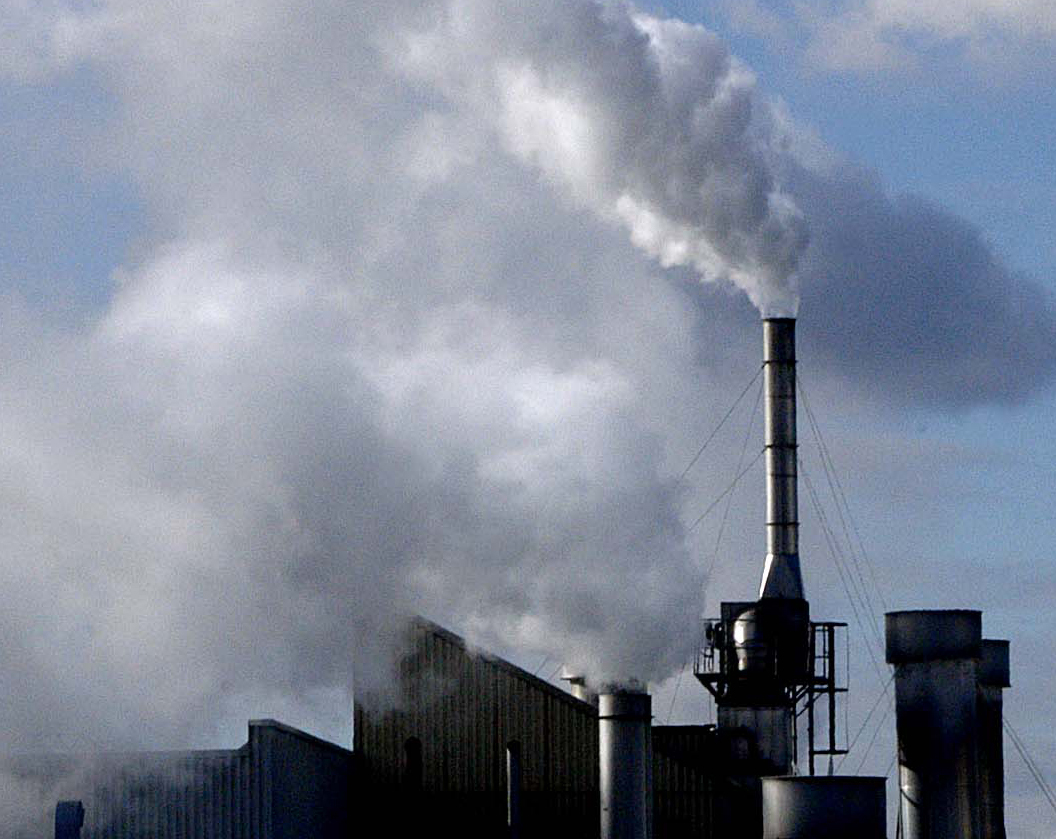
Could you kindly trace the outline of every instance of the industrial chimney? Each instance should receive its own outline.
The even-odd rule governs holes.
[[[808,602],[804,599],[798,549],[795,320],[791,318],[768,318],[763,321],[764,353],[766,492],[766,556],[758,601],[721,603],[721,619],[711,622],[705,633],[704,662],[718,661],[718,673],[706,666],[694,672],[716,698],[718,727],[740,737],[743,745],[738,757],[746,777],[789,774],[796,763],[794,726],[797,686],[813,684],[810,644],[811,628]]]
[[[979,768],[979,734],[977,716],[978,669],[982,651],[981,612],[972,610],[889,611],[886,616],[886,660],[894,666],[901,820],[904,839],[978,839],[981,835]]]
[[[769,318],[764,321],[765,436],[767,519],[767,553],[759,594],[760,598],[803,599],[803,591],[798,549],[798,535],[795,320],[791,318]]]
[[[642,690],[626,688],[610,690],[599,695],[598,715],[599,727],[600,812],[601,839],[652,839],[652,799],[651,696]]]

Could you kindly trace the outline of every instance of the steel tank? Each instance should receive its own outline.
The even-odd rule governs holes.
[[[886,779],[882,777],[856,776],[786,776],[762,778],[763,839],[884,839],[886,832]]]

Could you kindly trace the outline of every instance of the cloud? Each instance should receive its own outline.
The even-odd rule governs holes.
[[[939,0],[921,3],[908,0],[841,0],[831,3],[796,2],[763,8],[756,0],[728,0],[721,5],[722,13],[734,27],[780,43],[785,50],[797,42],[806,45],[804,56],[809,67],[841,72],[906,71],[916,69],[925,58],[937,56],[952,48],[960,58],[968,57],[986,67],[1009,62],[1009,56],[1000,54],[1002,49],[1028,48],[1050,56],[1056,29],[1056,14],[1050,4],[1040,0]]]

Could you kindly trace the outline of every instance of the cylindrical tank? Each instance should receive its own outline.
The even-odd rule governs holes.
[[[798,539],[795,318],[769,318],[764,320],[765,449],[766,456],[767,534],[767,554],[759,597],[803,598],[803,589],[799,564]]]
[[[886,658],[895,668],[895,688],[901,815],[904,839],[978,839],[981,834],[979,783],[979,736],[977,720],[978,667],[981,653],[981,612],[969,610],[896,611],[886,615]]]
[[[762,778],[763,820],[763,839],[884,839],[886,832],[886,811],[885,778],[850,776],[788,776]]]
[[[979,672],[978,715],[980,750],[979,758],[982,835],[985,839],[1005,839],[1004,804],[1003,719],[1003,690],[1010,686],[1009,644],[1007,640],[983,639]]]
[[[810,627],[808,602],[802,599],[769,598],[760,600],[742,611],[732,623],[731,632],[732,660],[736,669],[732,677],[772,681],[776,687],[803,684],[807,681],[811,666],[809,644]]]
[[[600,694],[599,699],[599,747],[601,839],[651,839],[651,777],[652,765],[651,742],[651,698],[647,693],[631,690],[621,690]]]
[[[743,767],[744,772],[753,776],[784,775],[792,771],[794,756],[792,752],[791,710],[787,704],[775,706],[747,705],[740,706],[723,703],[717,706],[718,728],[731,735],[740,734],[733,741],[736,747],[731,754],[732,758]]]

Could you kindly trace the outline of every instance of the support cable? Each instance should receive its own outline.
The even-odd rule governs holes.
[[[853,616],[862,634],[866,649],[881,682],[885,684],[886,693],[886,680],[869,636],[866,626],[859,613],[859,608],[851,591],[851,587],[848,582],[849,571],[845,573],[839,552],[834,542],[834,536],[829,526],[816,491],[807,471],[800,460],[800,468],[803,473],[804,483],[808,490],[808,494],[822,527],[842,585],[850,603]],[[876,632],[875,625],[870,622],[869,626]]]
[[[1044,777],[1036,763],[1030,755],[1024,743],[1007,718],[1003,717],[1003,724],[1006,731],[1009,735],[1010,739],[1036,783],[1052,809],[1056,814],[1056,796]]]
[[[681,683],[686,670],[688,666],[688,659],[683,665],[678,676],[666,719],[665,724],[669,724],[672,716]]]
[[[714,547],[707,571],[704,577],[701,591],[702,613],[706,613],[708,588],[718,561],[722,539],[724,535],[733,499],[732,490],[727,496],[727,501],[718,530]],[[738,460],[736,470],[739,477],[742,473],[742,468],[754,427],[763,392],[763,382],[760,381],[754,405],[751,411],[747,428]],[[702,636],[698,649],[703,649],[704,641]]]
[[[680,474],[676,483],[681,483],[692,468],[703,454],[705,450],[733,413],[741,401],[761,374],[763,368],[761,365],[752,378],[745,387],[715,428],[707,438],[700,448]]]
[[[831,554],[852,607],[853,613],[875,664],[876,660],[870,641],[870,630],[874,641],[878,647],[883,647],[881,635],[875,623],[871,621],[862,621],[861,614],[870,615],[870,607],[855,583],[853,575],[844,560],[838,541],[821,504],[819,495],[815,488],[804,463],[801,459],[799,462],[806,486]],[[883,677],[878,670],[882,682]]]
[[[717,563],[721,543],[725,530],[730,510],[732,506],[733,496],[732,491],[727,497],[727,501],[718,531],[712,556],[705,580],[705,586],[709,583]],[[754,427],[757,414],[763,391],[763,384],[761,380],[752,410],[735,471],[739,474],[742,468]]]
[[[760,450],[750,463],[736,476],[730,484],[698,517],[687,529],[687,534],[693,531],[721,502],[736,486],[739,482],[751,469],[759,460],[763,454],[763,450]]]
[[[878,724],[862,758],[855,772],[855,775],[860,774],[870,754],[880,732],[883,728],[893,709],[894,704],[893,702],[887,705],[885,712],[883,716]]]
[[[873,715],[880,705],[880,702],[888,695],[887,690],[894,678],[893,674],[878,695],[858,730],[848,746],[847,753],[842,756],[836,767],[836,771],[838,772],[849,755],[853,750],[856,744],[868,725]]]
[[[868,592],[868,588],[854,549],[854,540],[850,537],[852,528],[857,538],[858,551],[861,555],[863,564],[868,568],[874,591],[886,612],[887,605],[875,573],[874,564],[869,560],[860,531],[854,518],[830,451],[821,433],[820,426],[813,412],[802,381],[802,376],[798,376],[797,383],[809,423],[818,445],[824,467],[850,553],[855,565],[863,590],[867,595],[871,613],[876,616],[877,611]]]

